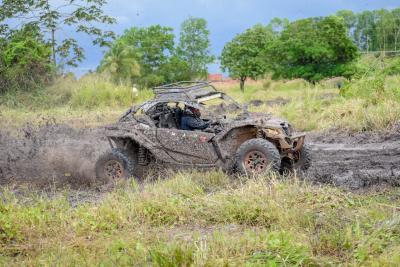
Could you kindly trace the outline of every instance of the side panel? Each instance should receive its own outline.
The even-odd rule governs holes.
[[[108,128],[106,135],[111,138],[128,138],[133,140],[137,143],[145,147],[159,160],[172,163],[176,161],[163,149],[163,148],[159,143],[156,134],[157,129],[144,124],[133,124],[126,123],[122,124],[118,124],[114,126]]]
[[[174,129],[168,129],[158,128],[156,133],[156,137],[159,143],[176,162],[187,164],[213,164],[219,159],[211,140],[215,135],[211,133],[200,132],[196,131],[186,131]]]

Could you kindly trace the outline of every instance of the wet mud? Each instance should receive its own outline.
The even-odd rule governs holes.
[[[66,125],[48,125],[37,128],[28,125],[16,133],[12,133],[5,131],[0,131],[0,185],[11,184],[29,183],[37,187],[61,186],[66,184],[78,187],[95,183],[94,176],[94,163],[97,157],[108,148],[106,139],[101,128],[95,129],[75,129]]]
[[[322,134],[310,134],[309,139],[313,154],[313,164],[308,173],[308,178],[317,182],[326,183],[354,190],[378,185],[400,186],[400,127],[395,127],[390,131],[381,133],[371,132],[361,133],[349,135],[349,134],[328,133]]]
[[[94,171],[94,164],[99,155],[108,149],[109,145],[102,128],[88,129],[76,129],[66,125],[53,124],[36,128],[28,125],[15,134],[0,129],[0,185],[30,184],[35,187],[51,187],[55,186],[90,187],[96,183]],[[379,185],[400,186],[400,127],[396,127],[385,133],[363,133],[354,135],[333,133],[311,133],[306,137],[313,153],[313,165],[306,175],[306,178],[319,183],[329,184],[353,190]]]

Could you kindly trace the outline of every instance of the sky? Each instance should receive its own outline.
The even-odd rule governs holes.
[[[207,20],[210,33],[211,51],[215,56],[219,56],[226,42],[230,41],[235,35],[258,23],[266,24],[275,17],[286,18],[293,20],[310,17],[331,15],[340,10],[346,9],[356,12],[383,8],[390,9],[400,7],[400,0],[282,0],[109,0],[104,9],[105,13],[117,19],[117,23],[111,26],[105,26],[104,29],[112,30],[118,35],[133,26],[142,27],[158,24],[173,27],[178,37],[181,23],[190,16],[203,18]],[[105,50],[92,45],[89,37],[78,36],[79,41],[85,50],[87,58],[76,68],[71,70],[79,76],[90,70],[95,70],[104,54]],[[209,66],[209,73],[220,73],[219,64],[213,64]]]

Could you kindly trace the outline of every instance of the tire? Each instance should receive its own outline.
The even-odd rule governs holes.
[[[135,164],[134,160],[130,157],[128,153],[121,149],[114,148],[100,156],[95,165],[96,178],[101,181],[107,183],[114,181],[115,182],[122,179],[127,179],[133,176],[135,168]]]
[[[236,169],[240,174],[245,175],[253,175],[262,174],[270,170],[275,171],[279,171],[280,165],[280,155],[278,150],[275,145],[268,141],[260,138],[248,140],[241,144],[236,153],[235,159],[235,163]]]
[[[305,172],[310,168],[312,160],[312,156],[310,148],[306,145],[304,145],[297,155],[294,155],[297,160],[296,159],[292,160],[288,158],[283,158],[281,162],[280,173],[283,175],[289,175],[295,172]]]
[[[293,164],[293,168],[298,171],[306,171],[311,167],[312,159],[311,149],[307,146],[309,145],[304,144],[302,148],[299,152],[299,160],[294,160]]]

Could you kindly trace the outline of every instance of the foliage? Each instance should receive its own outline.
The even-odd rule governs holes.
[[[351,63],[357,58],[357,48],[348,37],[346,33],[346,29],[343,21],[336,17],[327,17],[323,18],[313,18],[300,20],[292,22],[283,30],[278,39],[270,44],[267,50],[267,54],[273,74],[273,78],[286,78],[290,79],[297,78],[302,78],[314,82],[318,81],[326,77],[344,76],[349,78],[353,73],[353,69]]]
[[[360,50],[367,51],[389,51],[393,50],[396,51],[400,49],[400,8],[396,8],[391,10],[384,9],[369,11],[365,11],[358,13],[354,13],[349,10],[338,11],[336,15],[344,19],[349,35]]]
[[[173,29],[169,27],[165,27],[158,25],[154,25],[142,28],[134,27],[128,30],[114,42],[111,48],[106,54],[101,63],[99,70],[106,70],[110,71],[115,80],[127,80],[137,84],[141,88],[148,88],[165,83],[194,79],[199,77],[204,78],[207,72],[207,64],[213,61],[213,56],[210,55],[207,25],[205,19],[194,18],[190,18],[182,24],[182,28],[179,45],[175,48]],[[140,76],[138,72],[131,72],[140,69]],[[113,72],[111,68],[118,70]]]
[[[221,56],[221,66],[224,71],[228,70],[231,76],[231,77],[240,79],[242,92],[244,89],[244,83],[249,78],[256,79],[267,71],[267,65],[263,57],[266,47],[270,44],[273,39],[273,35],[271,29],[262,25],[258,24],[238,35],[231,41],[227,43],[223,49]]]
[[[51,52],[50,47],[45,42],[39,28],[33,25],[27,25],[21,29],[10,32],[7,38],[0,39],[0,93],[4,93],[8,91],[21,90],[26,91],[33,90],[47,83],[51,78],[53,69],[50,63],[49,59]]]
[[[141,88],[148,88],[167,81],[161,72],[162,68],[169,63],[169,55],[173,54],[174,46],[174,38],[173,29],[169,27],[165,27],[158,25],[154,25],[146,28],[140,28],[134,27],[126,31],[113,46],[118,45],[133,47],[137,56],[137,60],[140,66],[141,75],[136,80]]]
[[[205,78],[207,75],[207,64],[214,62],[214,56],[212,56],[209,50],[210,43],[209,36],[209,31],[207,28],[207,24],[206,20],[200,18],[196,18],[190,17],[182,23],[181,27],[180,40],[179,44],[176,50],[176,53],[179,58],[188,65],[189,73],[188,75],[190,80],[193,80],[197,78]]]
[[[267,266],[396,266],[400,264],[400,259],[397,252],[400,247],[399,220],[396,210],[399,205],[399,190],[394,188],[379,192],[352,193],[328,186],[314,185],[300,181],[295,177],[289,180],[278,180],[272,175],[251,179],[239,178],[232,180],[221,172],[187,172],[174,174],[168,180],[162,179],[140,185],[133,181],[118,184],[112,192],[87,192],[86,199],[90,202],[70,204],[70,196],[75,196],[73,191],[56,192],[49,197],[23,192],[18,195],[3,188],[0,206],[0,265],[93,266]]]
[[[93,44],[102,46],[107,45],[109,40],[113,38],[114,34],[109,31],[103,31],[98,24],[112,24],[116,20],[104,14],[102,7],[106,4],[106,0],[62,0],[55,3],[48,0],[22,0],[18,1],[10,0],[5,0],[0,3],[0,28],[4,28],[11,20],[18,20],[18,23],[24,25],[34,25],[40,28],[41,32],[46,33],[46,42],[51,46],[52,60],[55,66],[57,57],[65,61],[60,63],[74,66],[84,58],[84,54],[83,50],[78,44],[76,38],[72,37],[59,38],[62,27],[66,27],[76,33],[83,33],[92,37]]]
[[[57,109],[64,110],[69,110],[70,113],[75,109],[78,113],[83,110],[97,110],[104,109],[104,113],[109,113],[114,116],[112,120],[115,120],[126,109],[135,103],[140,103],[152,97],[152,90],[142,90],[133,94],[131,85],[123,82],[116,85],[113,80],[105,74],[87,74],[77,80],[73,75],[66,75],[58,78],[45,88],[41,88],[28,92],[18,91],[8,92],[1,97],[0,105],[13,109],[29,110],[34,115],[34,111],[47,113],[57,113]],[[109,114],[103,114],[101,117],[110,118]],[[91,118],[91,114],[86,115]]]
[[[105,55],[99,67],[99,72],[109,72],[113,78],[115,82],[120,84],[128,81],[132,82],[133,81],[140,76],[140,66],[138,62],[138,56],[135,47],[116,42]]]

